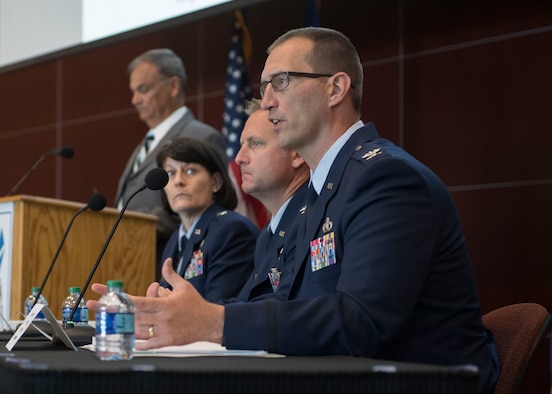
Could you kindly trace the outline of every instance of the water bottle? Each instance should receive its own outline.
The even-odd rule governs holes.
[[[108,292],[99,299],[96,309],[96,322],[95,351],[98,358],[102,360],[127,360],[132,358],[134,354],[135,333],[134,332],[134,306],[123,290],[123,281],[117,280],[111,280],[107,282]]]
[[[78,299],[80,295],[80,287],[69,287],[69,294],[62,303],[62,326],[67,328],[67,323],[75,306]],[[85,302],[84,298],[82,298],[81,301],[75,311],[72,321],[75,326],[88,324],[88,309]]]
[[[31,292],[31,293],[26,299],[24,305],[24,310],[25,318],[29,314],[33,307],[37,296],[40,291],[40,287],[32,287]],[[41,294],[37,303],[46,305],[47,307],[48,303],[44,296]],[[36,319],[45,319],[45,317],[42,311],[36,316]]]

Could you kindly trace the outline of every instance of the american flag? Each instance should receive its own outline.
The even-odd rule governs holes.
[[[241,173],[239,167],[234,160],[236,155],[240,148],[240,136],[247,117],[244,111],[245,103],[253,98],[253,93],[247,70],[252,48],[251,39],[241,11],[236,11],[231,43],[228,60],[226,90],[224,101],[223,123],[222,132],[226,140],[227,154],[229,161],[229,172],[238,191],[239,204],[236,210],[250,219],[261,229],[268,223],[269,217],[267,210],[258,200],[244,193],[241,188]]]

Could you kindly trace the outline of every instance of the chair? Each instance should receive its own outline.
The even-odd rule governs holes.
[[[485,327],[493,332],[501,364],[501,371],[494,394],[505,394],[518,393],[520,389],[529,363],[537,347],[549,332],[551,324],[551,317],[546,308],[536,303],[521,303],[506,306],[496,309],[483,315],[483,323]]]

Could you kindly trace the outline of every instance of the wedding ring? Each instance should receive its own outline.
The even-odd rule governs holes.
[[[150,325],[148,329],[149,336],[150,338],[154,337],[154,325]]]

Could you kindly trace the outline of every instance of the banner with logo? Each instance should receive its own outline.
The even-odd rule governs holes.
[[[14,202],[4,202],[0,204],[0,330],[6,330],[10,329],[7,325],[10,318],[11,284],[11,271],[12,255],[13,233],[14,211]]]

